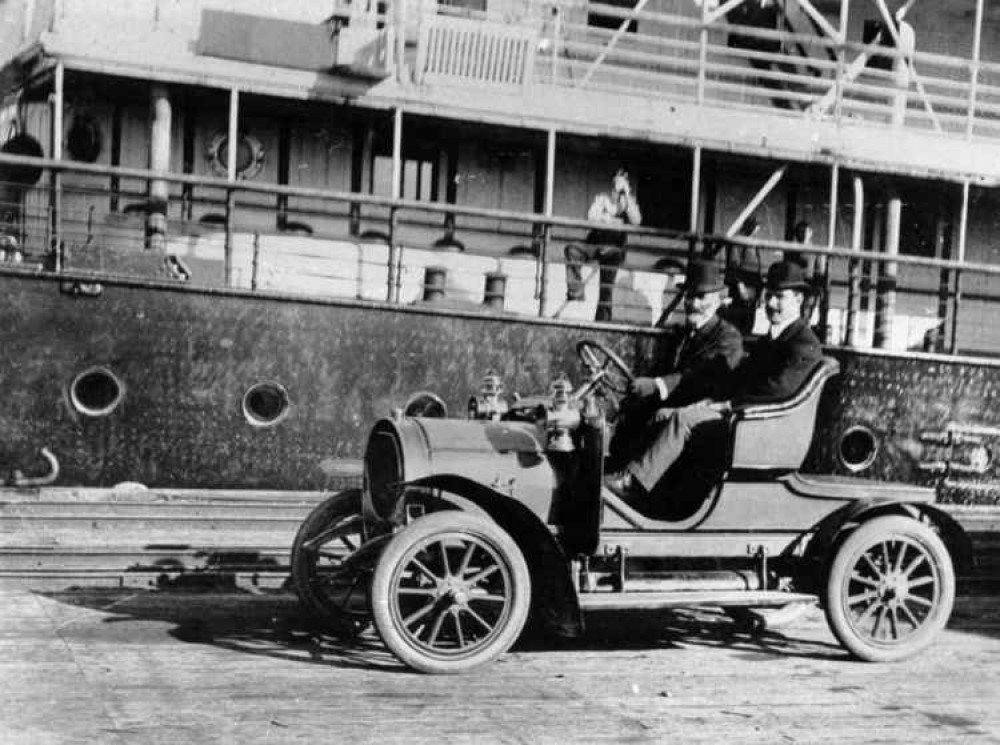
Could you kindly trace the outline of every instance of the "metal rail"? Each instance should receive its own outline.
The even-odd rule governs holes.
[[[536,313],[544,318],[561,299],[552,295],[550,267],[561,262],[548,247],[554,241],[579,240],[586,230],[597,226],[584,220],[530,213],[272,184],[250,183],[140,169],[93,165],[0,154],[0,165],[32,165],[59,176],[60,234],[57,263],[45,259],[52,251],[39,232],[38,215],[26,211],[15,230],[28,260],[18,271],[31,268],[88,284],[116,278],[115,268],[103,265],[101,257],[111,250],[136,250],[140,256],[154,256],[145,248],[140,220],[128,221],[121,213],[107,212],[104,236],[98,241],[93,224],[94,205],[110,198],[105,190],[73,186],[71,175],[77,173],[107,177],[109,182],[154,181],[181,186],[186,197],[182,208],[221,206],[218,199],[197,199],[198,191],[223,193],[224,220],[213,231],[221,235],[222,287],[241,288],[234,284],[234,252],[245,249],[251,278],[244,285],[252,291],[275,290],[261,279],[265,260],[282,261],[272,246],[282,233],[274,204],[280,204],[287,225],[289,213],[322,221],[328,228],[300,241],[320,260],[332,259],[352,245],[356,249],[362,244],[351,226],[360,221],[382,225],[388,272],[381,296],[365,295],[366,299],[397,303],[410,302],[401,293],[406,258],[416,248],[449,257],[455,254],[408,240],[405,231],[419,229],[428,234],[441,229],[441,218],[472,247],[480,238],[518,237],[535,248],[530,256],[517,261],[534,263]],[[868,290],[849,269],[863,261],[877,266],[891,259],[880,251],[863,250],[856,234],[848,248],[831,240],[824,246],[725,235],[625,226],[635,252],[669,258],[681,265],[691,254],[714,252],[719,245],[754,248],[771,254],[769,260],[788,250],[817,258],[829,269],[822,276],[828,291],[820,325],[825,328],[829,314],[843,311],[831,298],[840,288],[850,287],[843,319],[849,326],[860,318],[852,301]],[[963,277],[1000,275],[1000,265],[964,260],[895,254],[890,261],[900,270],[947,272]],[[957,352],[959,302],[986,302],[1000,312],[1000,293],[959,293],[957,286],[950,306],[951,348]],[[169,229],[196,240],[214,228],[186,220],[171,220]],[[913,293],[939,292],[938,285],[922,287],[927,281],[900,276],[898,291],[909,288]],[[472,262],[475,256],[516,263],[511,257],[481,252],[466,252],[458,262]],[[120,204],[134,196],[142,212],[144,194],[117,195]],[[293,197],[313,200],[309,207],[288,207]],[[134,277],[129,280],[160,286],[156,276]],[[260,229],[261,217],[272,216],[273,231]],[[837,339],[858,338],[847,329],[838,330]],[[512,226],[508,234],[495,228],[499,221]],[[963,219],[958,243],[962,246],[967,225]],[[175,276],[182,280],[191,276],[186,267]],[[314,295],[318,292],[302,288],[297,295]],[[268,195],[267,206],[260,205],[260,195]],[[887,326],[881,336],[889,339],[891,328]],[[650,323],[661,316],[655,309]],[[485,217],[492,227],[481,225]]]

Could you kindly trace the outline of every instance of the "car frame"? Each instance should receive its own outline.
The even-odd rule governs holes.
[[[465,419],[399,414],[376,422],[367,440],[364,487],[337,493],[320,503],[300,526],[291,550],[292,583],[304,606],[330,630],[353,635],[372,622],[388,648],[407,666],[428,673],[460,673],[493,660],[513,645],[530,617],[548,631],[565,637],[583,634],[586,611],[715,606],[758,629],[785,621],[819,601],[835,637],[852,655],[867,661],[891,661],[911,656],[929,645],[947,622],[954,604],[956,572],[971,566],[971,542],[955,520],[933,504],[933,489],[830,475],[804,475],[798,471],[810,447],[821,391],[840,368],[835,360],[823,357],[793,396],[777,403],[737,407],[729,414],[723,440],[691,446],[667,476],[667,494],[654,493],[652,503],[670,505],[664,512],[628,503],[603,487],[608,412],[633,376],[620,358],[598,342],[582,341],[576,346],[588,378],[575,390],[565,378],[554,382],[549,395],[507,401],[495,376],[487,376]],[[423,400],[413,411],[445,413]]]

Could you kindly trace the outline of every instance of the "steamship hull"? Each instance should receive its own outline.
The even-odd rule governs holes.
[[[560,374],[576,375],[575,342],[584,337],[604,341],[640,373],[657,369],[667,342],[658,322],[677,322],[676,283],[691,251],[714,255],[752,212],[763,223],[761,264],[780,255],[796,219],[807,216],[816,230],[817,258],[831,263],[819,324],[843,371],[824,396],[806,470],[933,485],[944,503],[994,504],[998,500],[1000,295],[989,237],[1000,195],[1000,140],[995,124],[994,62],[976,57],[972,81],[952,84],[969,65],[963,10],[919,7],[911,16],[922,30],[954,29],[952,56],[916,56],[931,96],[924,102],[915,82],[908,101],[882,64],[853,69],[873,52],[860,40],[871,18],[825,4],[818,22],[804,3],[786,3],[784,61],[798,70],[780,87],[729,43],[726,18],[674,0],[655,1],[647,9],[503,3],[456,17],[405,4],[399,14],[318,18],[315,9],[259,3],[235,12],[224,3],[149,3],[100,10],[76,2],[11,4],[22,14],[3,31],[6,156],[42,155],[34,166],[10,157],[4,163],[5,230],[22,256],[0,262],[0,474],[8,484],[105,487],[131,481],[155,488],[329,490],[358,482],[365,428],[419,391],[432,391],[458,412],[486,372],[498,373],[509,391],[540,393]],[[629,259],[617,276],[615,324],[593,323],[597,276],[590,270],[587,305],[566,303],[562,247],[585,239],[587,203],[622,163],[631,167],[645,219],[629,236]],[[448,273],[445,302],[424,301],[429,268]],[[507,297],[488,305],[484,284],[492,273],[505,276]]]

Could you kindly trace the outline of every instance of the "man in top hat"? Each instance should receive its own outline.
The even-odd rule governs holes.
[[[667,372],[657,377],[639,377],[634,380],[624,401],[621,415],[610,445],[611,465],[627,462],[641,442],[649,420],[661,407],[681,407],[706,399],[721,399],[729,392],[731,374],[743,357],[743,337],[733,325],[719,317],[718,312],[722,304],[725,284],[719,268],[714,262],[695,260],[689,265],[682,286],[686,321],[683,331],[669,348]]]
[[[769,323],[769,331],[754,344],[749,354],[734,372],[729,400],[701,401],[677,408],[665,408],[657,411],[645,433],[646,447],[618,472],[609,474],[604,483],[610,491],[634,503],[639,502],[650,493],[681,454],[685,445],[693,435],[726,426],[726,416],[733,405],[776,402],[790,397],[803,383],[822,355],[821,344],[800,313],[809,287],[803,268],[792,262],[780,261],[769,267],[765,287],[766,311]]]

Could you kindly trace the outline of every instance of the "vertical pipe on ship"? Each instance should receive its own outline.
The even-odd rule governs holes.
[[[883,261],[880,268],[875,312],[874,347],[879,348],[888,348],[891,343],[893,328],[893,319],[896,302],[896,289],[898,265],[891,261]],[[888,199],[886,234],[884,253],[890,257],[899,255],[899,244],[902,202],[898,194],[894,194]]]
[[[539,315],[544,318],[546,310],[548,270],[548,245],[551,232],[551,223],[546,221],[543,228],[538,257],[538,270],[536,274],[536,296],[539,301]],[[544,214],[546,218],[551,218],[553,214],[554,202],[554,187],[556,152],[556,130],[551,128],[547,131],[544,205]]]
[[[167,89],[165,85],[152,85],[150,93],[151,119],[149,162],[150,171],[169,172],[170,158],[172,108]],[[148,199],[146,225],[146,249],[164,250],[166,246],[168,193],[168,183],[161,179],[150,179],[148,187]]]
[[[963,183],[958,245],[958,253],[957,260],[960,264],[964,262],[966,258],[969,204],[970,192],[970,182],[966,179]],[[959,353],[958,322],[962,298],[962,273],[960,269],[956,269],[952,316],[951,340],[949,350],[952,355]]]
[[[63,249],[61,235],[62,190],[62,171],[53,168],[50,173],[50,219],[49,223],[50,245],[54,259],[54,269],[59,272],[63,267]],[[63,124],[65,70],[62,62],[58,62],[54,71],[53,92],[51,102],[51,152],[54,160],[62,160]]]
[[[860,337],[857,320],[861,291],[860,260],[852,258],[848,263],[848,284],[847,315],[845,327],[844,343],[850,347],[858,346],[860,342]],[[864,220],[864,185],[860,176],[853,176],[854,209],[851,244],[852,251],[858,252],[862,250]]]

